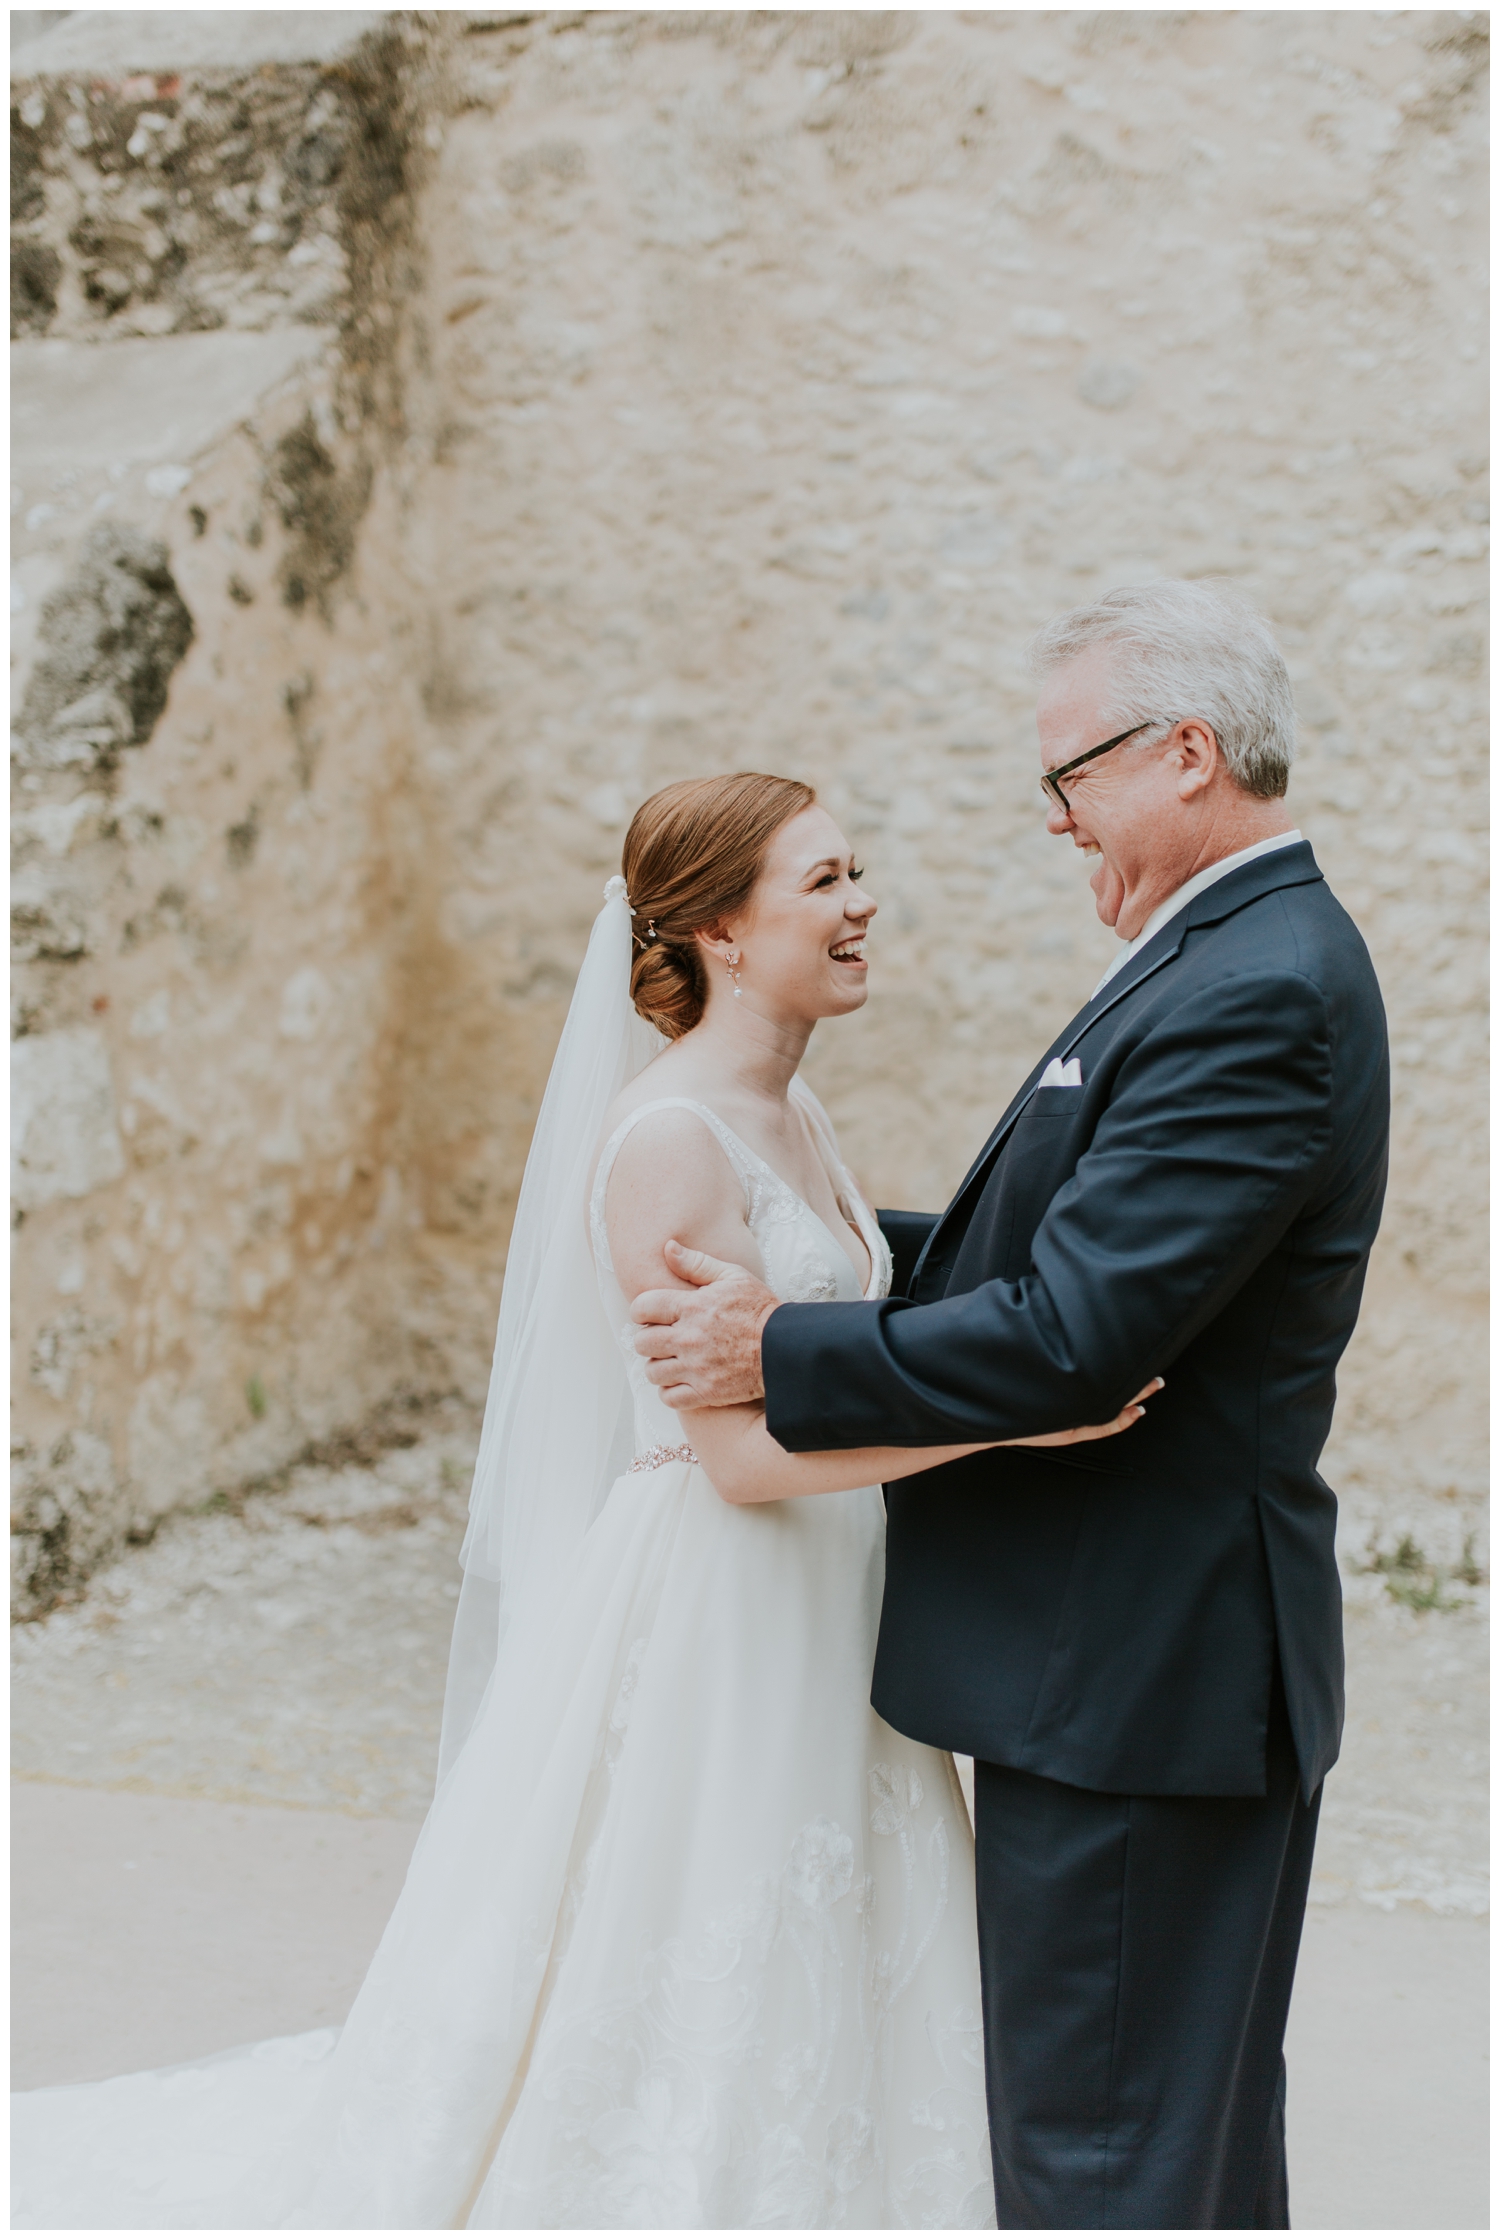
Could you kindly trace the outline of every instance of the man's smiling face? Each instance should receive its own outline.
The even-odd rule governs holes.
[[[1050,803],[1046,828],[1056,836],[1068,835],[1093,860],[1090,879],[1099,918],[1127,942],[1136,938],[1153,911],[1200,870],[1240,849],[1292,828],[1283,798],[1251,795],[1233,779],[1212,726],[1196,717],[1174,718],[1171,708],[1153,711],[1158,723],[1061,780],[1068,807]],[[1113,686],[1118,650],[1106,643],[1093,646],[1053,671],[1044,682],[1036,708],[1043,772],[1053,770],[1126,729],[1133,720]]]
[[[1180,773],[1166,749],[1172,744],[1147,732],[1141,742],[1130,740],[1064,779],[1068,810],[1052,805],[1046,818],[1050,833],[1071,835],[1074,845],[1093,859],[1090,880],[1099,918],[1129,940],[1171,886],[1157,890],[1163,872],[1175,866],[1185,834],[1177,833],[1184,806],[1177,787]],[[1099,645],[1048,676],[1038,699],[1037,720],[1044,771],[1084,753],[1128,724],[1110,688],[1116,657],[1110,647]]]

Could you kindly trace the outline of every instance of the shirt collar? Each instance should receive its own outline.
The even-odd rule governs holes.
[[[1303,836],[1298,828],[1262,840],[1206,867],[1188,880],[1154,910],[1137,936],[1118,951],[1092,992],[1091,1002],[1138,951],[1198,895],[1230,872],[1249,862],[1300,842]]]

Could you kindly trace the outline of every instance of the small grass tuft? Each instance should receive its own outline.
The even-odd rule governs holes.
[[[1434,1570],[1431,1574],[1421,1577],[1404,1576],[1386,1578],[1386,1590],[1392,1599],[1414,1611],[1449,1610],[1458,1607],[1458,1601],[1444,1592],[1445,1576],[1441,1570]]]
[[[1379,1550],[1373,1539],[1367,1544],[1366,1560],[1355,1568],[1384,1576],[1387,1595],[1397,1603],[1416,1612],[1453,1610],[1462,1606],[1462,1599],[1445,1592],[1454,1581],[1473,1586],[1482,1583],[1484,1576],[1473,1556],[1472,1534],[1466,1538],[1461,1562],[1451,1572],[1431,1561],[1409,1532],[1402,1535],[1394,1551]]]
[[[258,1374],[252,1374],[248,1379],[246,1385],[246,1399],[252,1416],[258,1420],[264,1417],[267,1409],[267,1395],[261,1379]]]
[[[1478,1586],[1487,1583],[1488,1573],[1477,1561],[1474,1554],[1474,1532],[1465,1535],[1460,1561],[1453,1574],[1456,1580],[1470,1586]]]

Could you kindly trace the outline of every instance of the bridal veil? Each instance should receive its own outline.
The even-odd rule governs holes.
[[[521,1615],[541,1613],[562,1581],[616,1477],[631,1460],[632,1414],[624,1364],[602,1306],[587,1233],[587,1194],[606,1114],[623,1087],[663,1046],[662,1037],[634,1012],[629,993],[633,933],[624,879],[617,875],[608,880],[556,1053],[526,1164],[506,1264],[493,1365],[461,1559],[464,1571],[449,1662],[439,1761],[441,1783],[472,1727],[492,1676],[500,1643]]]

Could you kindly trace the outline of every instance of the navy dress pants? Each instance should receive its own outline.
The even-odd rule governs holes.
[[[1000,2229],[1286,2228],[1289,2223],[1284,2137],[1285,2074],[1282,2051],[1322,1791],[1304,1802],[1283,1708],[1276,1703],[1268,1742],[1267,1793],[1263,1798],[1141,1797],[1092,1792],[982,1761],[975,1768],[977,1870],[988,2102]]]

